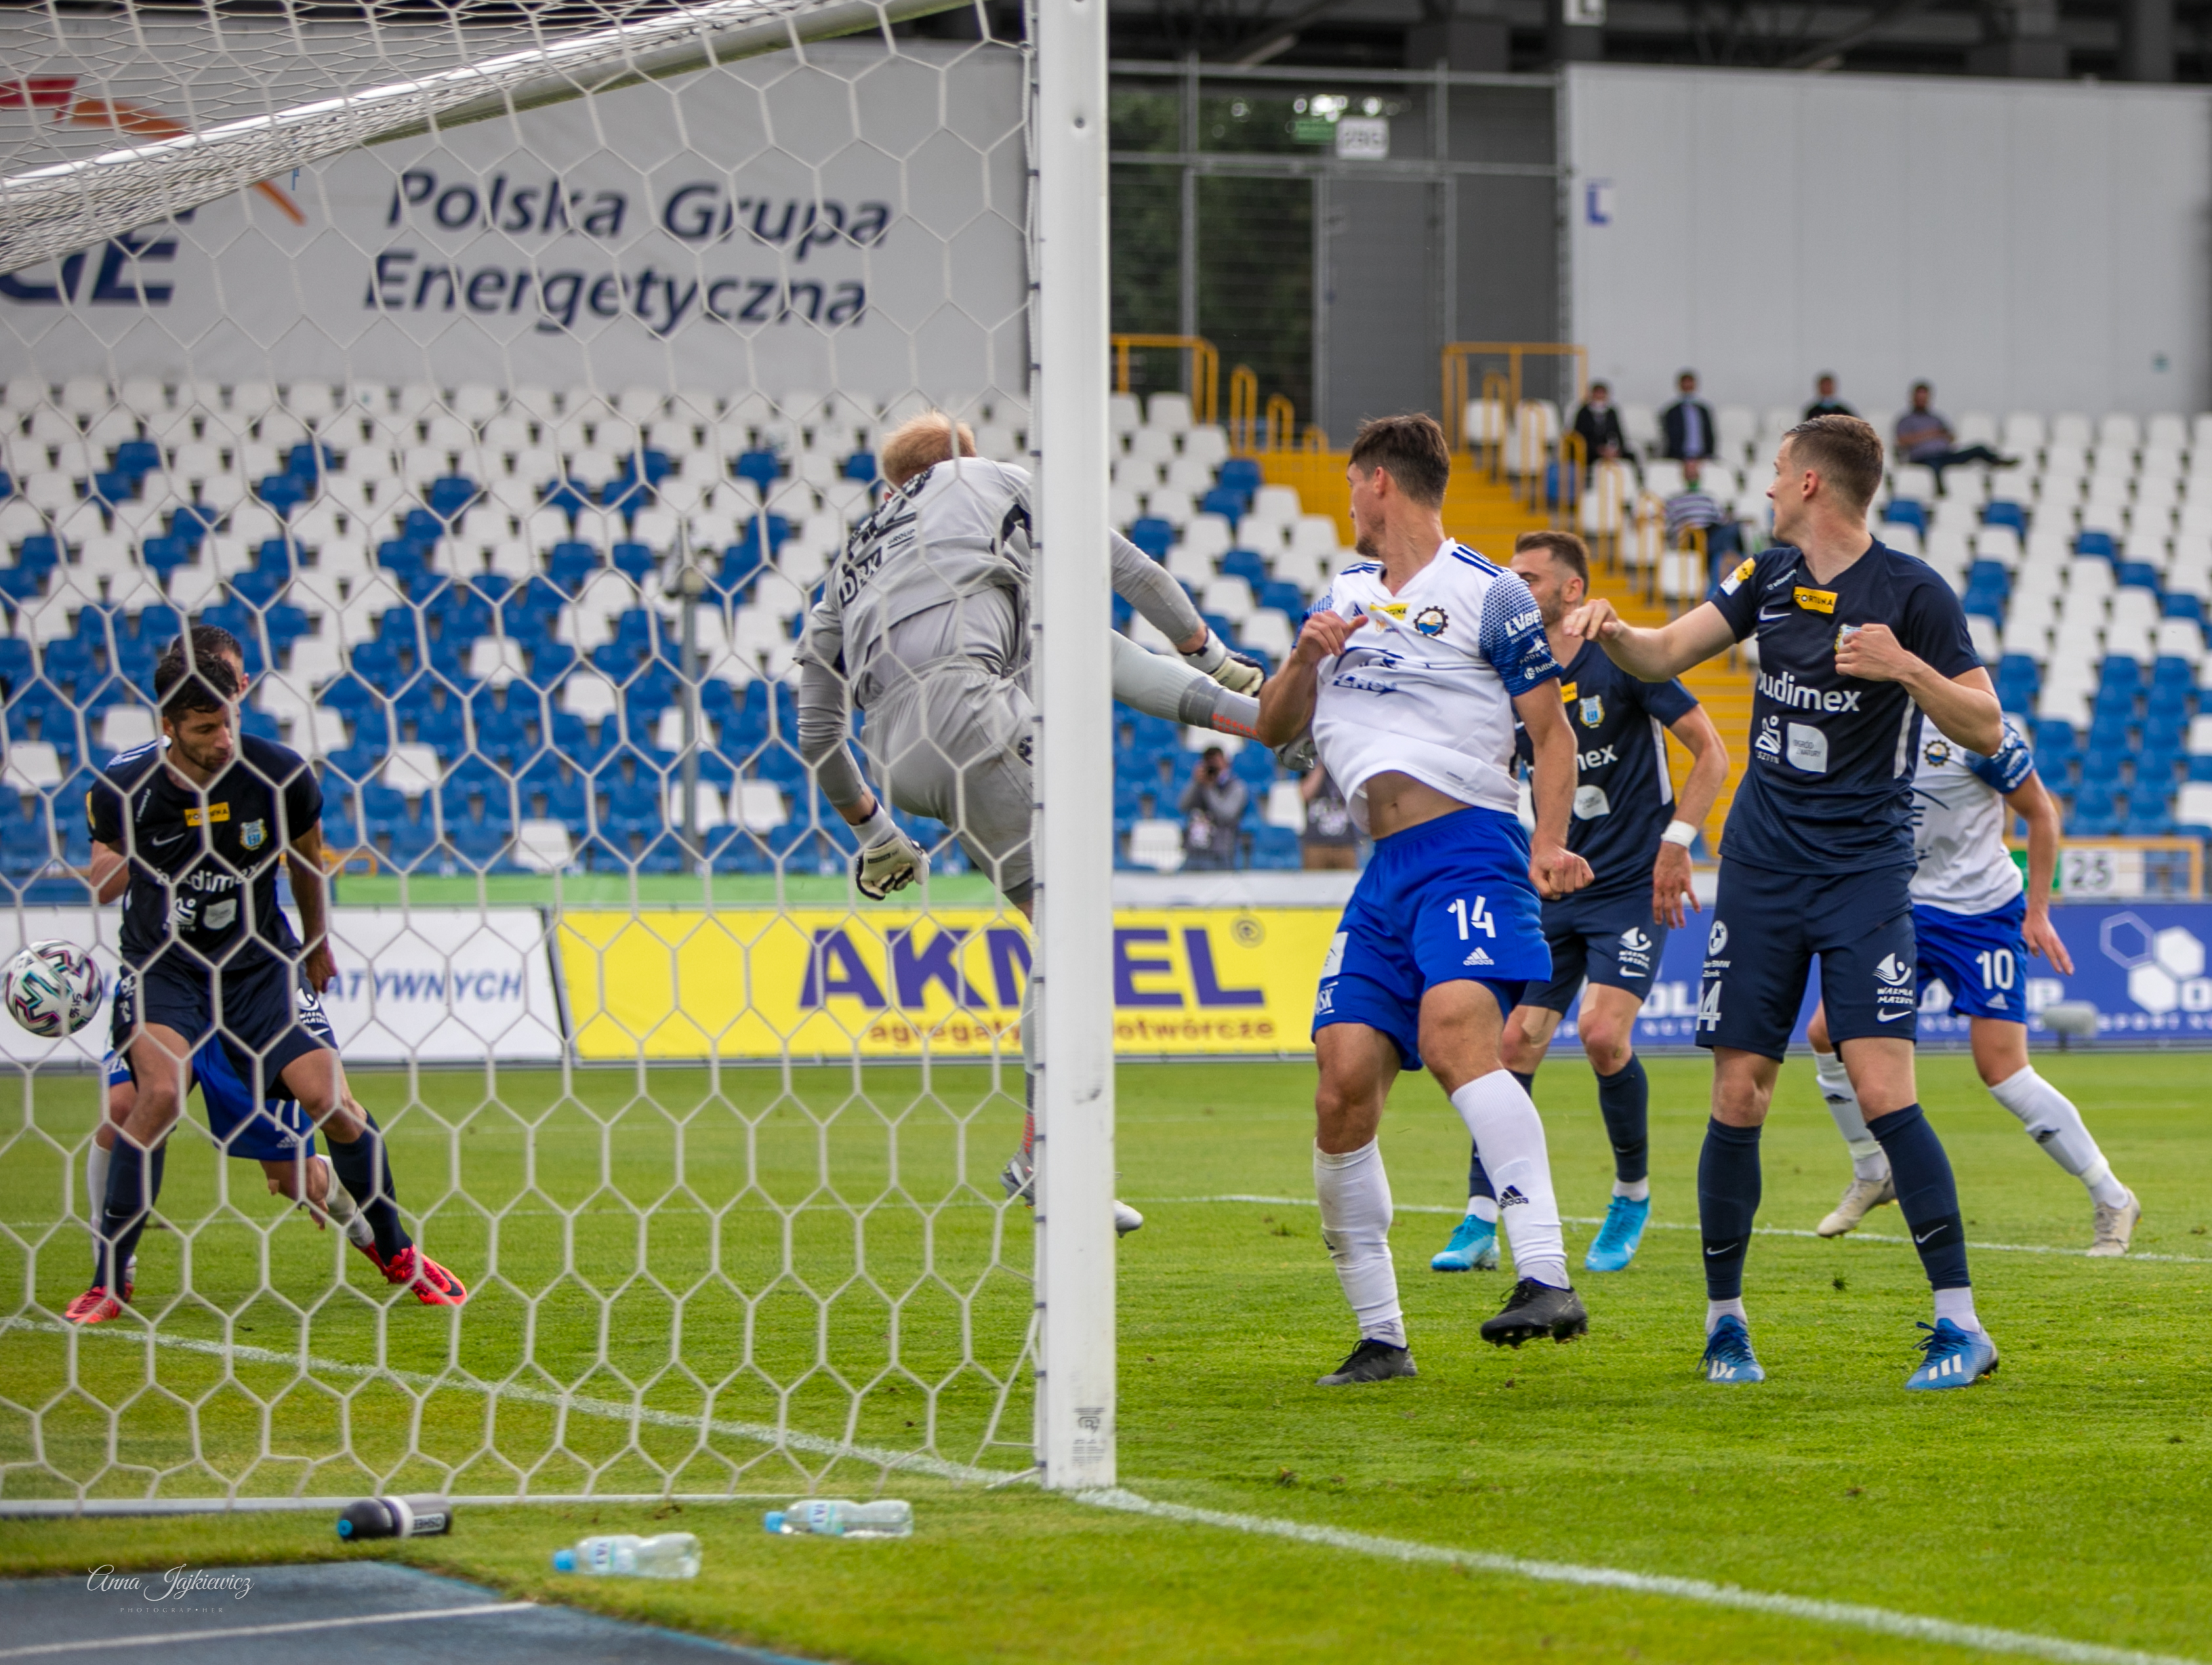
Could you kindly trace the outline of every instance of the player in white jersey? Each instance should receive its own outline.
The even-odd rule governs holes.
[[[1484,1340],[1514,1346],[1547,1334],[1562,1342],[1587,1330],[1587,1315],[1571,1286],[1541,1121],[1527,1091],[1499,1060],[1504,1021],[1528,985],[1551,974],[1538,900],[1586,885],[1591,871],[1565,843],[1576,774],[1575,746],[1554,684],[1560,672],[1526,583],[1444,535],[1440,512],[1451,459],[1439,427],[1425,415],[1365,423],[1349,455],[1350,507],[1363,562],[1343,571],[1306,621],[1293,653],[1261,692],[1260,738],[1279,747],[1310,731],[1322,763],[1376,845],[1323,964],[1313,1023],[1319,1073],[1314,1167],[1324,1241],[1359,1327],[1356,1348],[1320,1385],[1344,1385],[1414,1376],[1389,1244],[1393,1206],[1376,1136],[1389,1088],[1401,1069],[1428,1067],[1459,1111],[1495,1184],[1519,1279],[1500,1313],[1480,1327]],[[1533,842],[1520,828],[1512,769],[1516,712],[1530,739],[1537,824]]]
[[[1030,679],[1030,481],[1024,470],[978,459],[968,428],[933,411],[908,421],[884,441],[881,461],[889,489],[882,504],[858,526],[830,573],[799,644],[799,742],[827,798],[860,836],[854,877],[861,893],[877,900],[915,881],[925,860],[855,767],[846,745],[853,709],[867,714],[861,744],[890,804],[945,822],[1007,900],[1029,915],[1034,883]],[[1115,636],[1115,696],[1152,714],[1242,735],[1253,733],[1261,667],[1230,652],[1212,632],[1176,581],[1134,545],[1115,538],[1115,587],[1182,650],[1180,662]],[[1010,1194],[1032,1201],[1033,1118],[1003,1180]],[[1117,1202],[1116,1227],[1126,1233],[1142,1224],[1141,1214]],[[1021,1029],[1027,1074],[1034,1007],[1025,1008]]]
[[[2029,955],[2041,956],[2061,973],[2072,973],[2071,958],[2051,920],[2049,901],[2061,829],[2058,811],[2034,771],[2032,751],[2015,720],[2004,718],[2002,745],[1994,757],[1983,757],[1924,730],[1912,784],[1917,867],[1911,883],[1919,992],[1940,981],[1951,996],[1952,1010],[1968,1018],[1973,1060],[1986,1086],[2051,1158],[2088,1189],[2094,1207],[2092,1256],[2125,1255],[2142,1211],[2135,1194],[2117,1179],[2075,1105],[2029,1064],[2024,973]],[[1816,1228],[1826,1237],[1850,1231],[1872,1208],[1896,1199],[1888,1159],[1866,1127],[1856,1094],[1830,1040],[1822,1010],[1810,1026],[1820,1089],[1853,1160],[1853,1177],[1838,1205]],[[2026,884],[2004,844],[2005,829],[2014,814],[2028,825]]]

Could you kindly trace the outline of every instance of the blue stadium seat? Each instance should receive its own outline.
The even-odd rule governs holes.
[[[1223,575],[1243,578],[1256,592],[1268,582],[1267,567],[1264,558],[1258,551],[1247,549],[1232,549],[1223,556],[1219,563],[1219,571]]]
[[[50,570],[60,562],[64,556],[60,539],[52,534],[40,533],[24,538],[18,547],[17,563],[19,568],[34,569],[42,572]]]
[[[845,459],[842,471],[842,478],[873,485],[879,477],[877,459],[873,453],[863,451],[855,453]]]
[[[595,492],[590,485],[573,480],[564,476],[546,482],[541,488],[540,495],[543,505],[568,515],[572,520],[585,508],[592,506]]]
[[[2077,556],[2101,556],[2108,560],[2114,559],[2117,551],[2114,540],[2111,534],[2103,531],[2087,530],[2080,533],[2075,539],[2075,549]]]
[[[1140,518],[1132,524],[1127,533],[1130,541],[1156,560],[1163,559],[1176,540],[1173,526],[1164,520],[1148,516]]]
[[[1884,507],[1883,517],[1885,523],[1910,526],[1924,535],[1927,524],[1927,513],[1924,505],[1911,499],[1893,499]]]
[[[781,465],[775,453],[763,450],[752,450],[742,453],[736,460],[732,471],[736,477],[752,481],[764,494],[781,476]]]
[[[1999,500],[1990,503],[1984,512],[1984,524],[1990,526],[2007,526],[2025,536],[2027,527],[2027,516],[2025,506],[2011,501]]]
[[[1232,761],[1232,771],[1250,787],[1255,799],[1262,797],[1273,783],[1276,773],[1274,759],[1271,750],[1253,741],[1246,744]]]
[[[555,587],[573,595],[592,574],[604,566],[600,553],[593,545],[579,541],[570,540],[556,544],[547,557],[547,578]]]
[[[2170,592],[2162,597],[2161,610],[2164,617],[2172,618],[2185,618],[2198,624],[2201,629],[2205,622],[2203,599],[2193,594]]]
[[[1246,505],[1264,483],[1260,465],[1256,460],[1249,458],[1231,458],[1222,464],[1216,475],[1216,489],[1227,489],[1241,493]]]
[[[1285,828],[1261,824],[1251,829],[1250,867],[1259,870],[1297,870],[1303,865],[1299,836],[1296,832]]]
[[[1203,494],[1198,505],[1201,512],[1220,515],[1229,520],[1234,528],[1249,509],[1251,494],[1225,486],[1217,485]]]
[[[1260,607],[1279,610],[1289,617],[1295,627],[1302,621],[1306,611],[1305,594],[1296,583],[1280,580],[1271,580],[1255,588],[1255,601]]]
[[[481,495],[482,489],[477,482],[465,476],[456,474],[436,479],[429,483],[426,501],[430,513],[449,526]]]

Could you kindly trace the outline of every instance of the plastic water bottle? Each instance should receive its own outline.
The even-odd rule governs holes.
[[[552,1559],[556,1571],[599,1577],[630,1577],[661,1579],[689,1579],[697,1576],[702,1563],[698,1538],[689,1533],[668,1533],[647,1538],[629,1534],[593,1536],[556,1553]]]
[[[453,1510],[449,1501],[441,1496],[420,1495],[362,1499],[348,1506],[337,1523],[337,1534],[348,1540],[445,1534],[450,1531]]]
[[[862,1504],[840,1499],[805,1499],[795,1502],[784,1510],[768,1511],[764,1516],[764,1528],[772,1534],[823,1535],[851,1538],[902,1538],[911,1535],[913,1522],[912,1505],[904,1500],[887,1499]]]

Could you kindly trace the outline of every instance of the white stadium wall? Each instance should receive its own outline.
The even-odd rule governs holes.
[[[0,334],[14,365],[46,377],[185,374],[210,381],[311,379],[597,387],[610,396],[627,385],[777,394],[799,388],[887,397],[915,388],[946,396],[1026,386],[1023,65],[1007,48],[903,43],[896,59],[873,42],[835,41],[705,72],[356,152],[200,210],[190,221],[0,278]],[[39,26],[0,27],[0,60],[24,87],[100,66],[97,90],[164,115],[193,106],[192,32],[179,31],[175,74],[113,79],[100,43],[119,23],[72,19],[62,48]],[[71,129],[21,97],[0,112],[0,146],[28,167],[112,145],[112,133]],[[336,30],[312,36],[327,62],[343,64],[360,44]]]
[[[1696,367],[1711,402],[1765,406],[1806,403],[1817,370],[1837,372],[1844,398],[1886,427],[1915,379],[1932,380],[1942,410],[2197,411],[2212,400],[2212,90],[1585,65],[1568,73],[1572,337],[1591,348],[1591,370],[1627,402],[1662,403],[1680,368]]]

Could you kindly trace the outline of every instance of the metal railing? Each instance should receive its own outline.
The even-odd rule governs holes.
[[[1210,425],[1217,420],[1219,374],[1219,353],[1212,343],[1202,337],[1172,334],[1114,334],[1109,337],[1114,360],[1115,392],[1126,394],[1131,391],[1131,352],[1135,349],[1173,349],[1185,353],[1183,389],[1190,400],[1194,422]]]
[[[1571,359],[1574,371],[1573,399],[1559,401],[1563,410],[1581,401],[1588,384],[1588,355],[1586,347],[1569,343],[1497,343],[1459,342],[1444,346],[1441,357],[1444,427],[1448,443],[1455,451],[1473,442],[1462,430],[1472,375],[1477,360],[1504,358],[1506,368],[1501,377],[1497,371],[1485,371],[1479,384],[1486,404],[1491,401],[1493,378],[1502,381],[1503,409],[1518,411],[1522,403],[1525,363],[1531,358]]]

